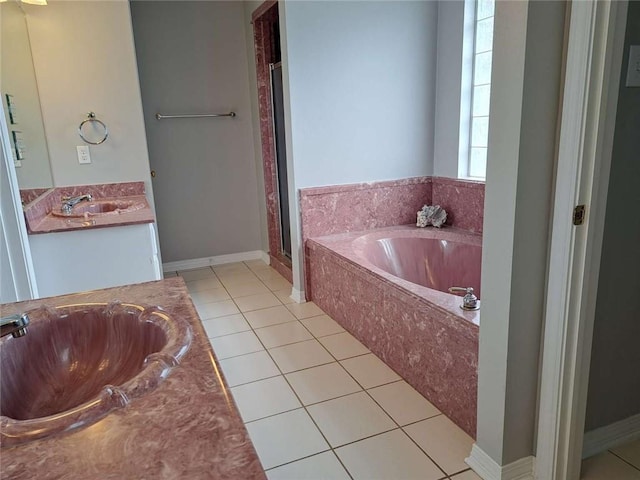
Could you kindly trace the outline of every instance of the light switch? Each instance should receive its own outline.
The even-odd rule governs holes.
[[[91,162],[89,147],[90,146],[77,146],[77,152],[78,160],[80,164],[90,164]]]
[[[640,87],[640,45],[631,45],[630,48],[629,61],[627,74],[626,87]]]

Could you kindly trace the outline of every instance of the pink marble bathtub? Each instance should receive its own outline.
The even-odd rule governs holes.
[[[307,241],[306,250],[311,299],[381,358],[401,376],[469,434],[475,437],[476,421],[477,371],[479,311],[465,311],[460,308],[462,298],[446,292],[450,286],[472,287],[480,294],[481,235],[453,228],[435,229],[419,229],[413,226],[400,226],[313,238]]]

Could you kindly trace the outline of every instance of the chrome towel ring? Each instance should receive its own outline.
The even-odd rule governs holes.
[[[96,118],[95,112],[89,112],[86,119],[81,122],[78,128],[79,135],[83,141],[89,144],[96,145],[102,144],[107,139],[109,134],[107,126],[103,122]],[[88,139],[83,132],[83,127],[88,123],[102,131],[98,136],[98,140],[94,141]]]

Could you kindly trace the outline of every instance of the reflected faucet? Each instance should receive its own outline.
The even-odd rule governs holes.
[[[24,336],[27,332],[27,326],[29,323],[29,316],[26,313],[22,314],[17,314],[0,318],[0,338],[10,334],[15,338]]]
[[[93,197],[89,194],[84,194],[86,195],[81,195],[73,197],[62,197],[63,204],[61,208],[62,212],[66,214],[70,214],[74,206],[80,202],[84,200],[91,202]]]

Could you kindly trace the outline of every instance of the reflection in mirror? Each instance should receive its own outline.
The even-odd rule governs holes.
[[[37,85],[33,63],[25,15],[17,1],[0,2],[1,33],[0,44],[1,51],[0,90],[9,132],[18,182],[21,190],[28,189],[51,188],[53,183]]]

